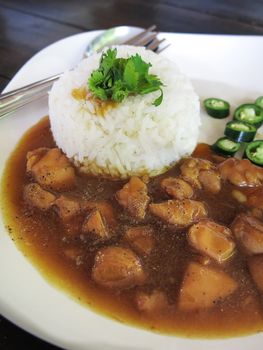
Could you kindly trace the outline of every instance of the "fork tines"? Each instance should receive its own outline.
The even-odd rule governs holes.
[[[157,25],[153,25],[148,28],[142,31],[142,32],[135,36],[130,39],[124,43],[125,45],[144,46],[148,49],[152,50],[153,51],[157,51],[159,47],[159,45],[165,41],[165,39],[164,38],[160,40],[156,36],[160,33],[155,31]],[[163,52],[163,49],[159,50]]]
[[[148,34],[149,33],[155,30],[156,29],[156,25],[153,25],[151,26],[132,38],[125,42],[125,44],[130,45],[137,45],[137,41],[138,42],[143,38],[147,36]]]

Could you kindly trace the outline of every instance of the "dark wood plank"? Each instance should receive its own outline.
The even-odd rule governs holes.
[[[252,3],[254,4],[253,10],[246,11],[245,5],[241,6],[234,0],[230,0],[229,13],[227,11],[227,5],[228,1],[224,0],[222,6],[220,1],[216,1],[202,0],[201,2],[192,0],[181,1],[179,0],[159,0],[158,2],[145,0],[124,0],[120,1],[112,0],[103,0],[91,1],[77,0],[73,1],[69,0],[63,0],[43,1],[33,0],[25,2],[18,0],[0,0],[0,4],[20,10],[29,13],[83,28],[90,29],[104,28],[122,24],[143,26],[147,26],[152,23],[156,23],[161,31],[165,31],[207,33],[242,34],[263,34],[263,20],[260,14],[261,5],[262,1],[248,2],[247,8]],[[242,15],[242,11],[246,12],[246,16]]]
[[[5,319],[0,316],[0,350],[16,350],[20,348],[24,349],[51,350],[59,350],[60,348],[47,343],[33,336],[14,325]]]
[[[0,92],[4,89],[10,80],[8,78],[1,76],[0,77]]]
[[[209,0],[183,0],[185,1],[177,0],[164,0],[162,1],[175,7],[182,8],[199,12],[214,16],[228,19],[245,23],[255,27],[256,26],[263,26],[263,18],[262,14],[263,10],[263,0],[243,1],[242,2],[235,0],[217,0],[213,1]]]
[[[0,75],[11,78],[18,69],[34,54],[41,49],[59,39],[71,35],[81,32],[81,30],[49,20],[22,13],[15,10],[11,10],[6,8],[1,8],[0,15]]]

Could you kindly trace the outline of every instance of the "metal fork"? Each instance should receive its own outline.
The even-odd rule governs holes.
[[[45,96],[48,90],[52,85],[62,74],[61,73],[36,82],[0,95],[0,118],[6,116],[11,113],[31,102],[35,101]],[[165,41],[165,39],[160,40],[157,38],[158,32],[155,31],[156,27],[157,26],[153,25],[139,34],[124,42],[123,44],[129,45],[140,46],[144,46],[149,49],[153,51],[158,51],[159,45]],[[159,52],[166,48],[167,46],[162,49]]]

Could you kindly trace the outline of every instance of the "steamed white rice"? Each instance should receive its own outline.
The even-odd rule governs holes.
[[[98,68],[101,54],[96,54],[84,60],[72,71],[66,72],[53,86],[49,96],[49,108],[51,127],[56,143],[80,168],[83,172],[99,175],[126,178],[133,175],[147,175],[154,176],[163,172],[182,157],[191,153],[196,146],[200,124],[199,100],[188,78],[181,73],[173,62],[141,47],[119,46],[117,50],[117,56],[126,58],[137,53],[147,62],[151,62],[150,73],[157,75],[165,85],[163,89],[164,96],[162,104],[156,107],[151,103],[159,96],[160,92],[155,92],[145,95],[130,96],[116,107],[106,110],[104,116],[96,115],[94,106],[89,99],[77,100],[72,96],[72,90],[78,88],[85,87],[92,71]]]

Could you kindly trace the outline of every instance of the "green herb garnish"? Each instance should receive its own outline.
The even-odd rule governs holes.
[[[122,102],[124,98],[130,95],[134,95],[138,94],[143,95],[159,90],[162,94],[152,103],[156,106],[158,106],[162,103],[163,97],[163,92],[161,87],[163,84],[157,76],[149,73],[150,64],[142,60],[141,56],[137,54],[126,59],[122,58],[117,58],[117,49],[108,49],[107,52],[102,54],[99,68],[97,70],[93,71],[89,79],[88,84],[89,89],[94,96],[104,101],[109,100],[117,102]]]

